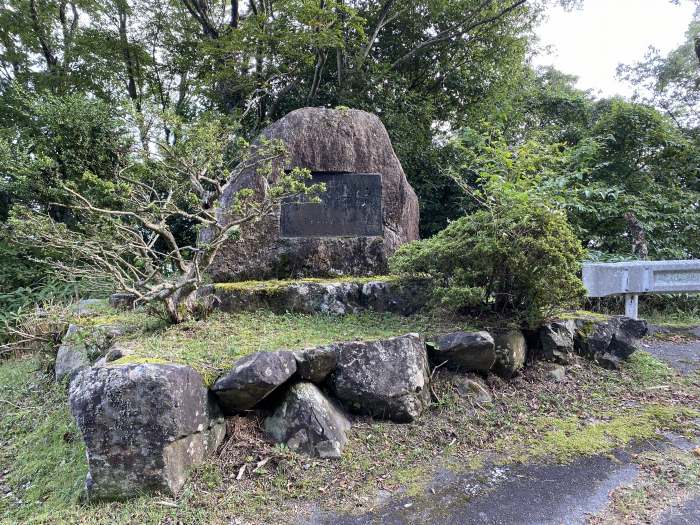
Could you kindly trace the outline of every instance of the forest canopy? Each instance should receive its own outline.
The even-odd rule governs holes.
[[[180,140],[178,125],[187,126],[209,114],[234,122],[231,145],[247,143],[264,127],[294,109],[306,106],[352,107],[377,113],[387,127],[397,154],[420,200],[422,237],[434,235],[455,220],[476,211],[478,203],[455,185],[455,176],[476,191],[484,179],[524,180],[562,210],[588,257],[602,259],[633,258],[630,220],[644,230],[649,258],[700,258],[698,101],[700,80],[694,42],[700,28],[700,16],[690,20],[685,43],[665,57],[652,49],[642,63],[621,66],[619,74],[639,87],[635,100],[600,99],[575,87],[575,79],[553,69],[534,68],[530,61],[538,46],[535,29],[552,2],[542,0],[257,0],[224,2],[211,0],[72,0],[9,0],[0,4],[0,221],[7,222],[14,208],[42,212],[76,230],[89,228],[62,204],[66,184],[106,205],[114,204],[115,193],[106,189],[135,157],[148,158],[154,141],[173,145]],[[0,293],[5,300],[53,282],[37,248],[10,243],[11,229],[4,226],[0,246]],[[193,225],[184,220],[171,225],[179,239],[195,239]]]

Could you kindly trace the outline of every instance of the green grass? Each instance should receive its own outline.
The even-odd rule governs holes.
[[[645,319],[650,323],[660,326],[680,329],[700,326],[700,310],[696,309],[684,310],[680,309],[676,310],[663,309],[665,310],[653,310],[641,312],[640,316]]]
[[[168,327],[162,330],[132,338],[134,354],[118,360],[114,364],[122,364],[147,359],[155,359],[192,366],[202,374],[206,382],[211,383],[223,371],[229,368],[241,357],[259,351],[272,351],[280,349],[296,349],[342,341],[380,339],[415,332],[424,334],[442,330],[469,329],[468,323],[464,321],[452,321],[421,316],[407,317],[394,314],[365,313],[339,316],[330,315],[276,314],[266,311],[231,314],[217,312],[204,321],[192,321]]]
[[[631,376],[635,378],[640,386],[647,386],[649,387],[661,384],[670,380],[675,372],[665,363],[657,359],[647,352],[641,351],[636,351],[628,360],[625,364],[625,368]]]
[[[105,306],[91,314],[80,316],[75,316],[69,321],[75,324],[86,327],[99,326],[110,326],[121,325],[136,333],[140,333],[156,331],[167,327],[167,322],[162,318],[147,314],[143,309],[130,310],[124,311],[115,309],[108,305]]]
[[[670,294],[668,295],[658,295],[642,296],[640,303],[640,316],[654,324],[671,328],[681,329],[696,326],[700,326],[700,294]]]
[[[24,503],[17,507],[11,497],[0,498],[0,518],[5,523],[50,523],[54,511],[75,506],[78,502],[87,471],[84,449],[76,427],[69,414],[64,385],[55,384],[49,376],[40,371],[40,361],[34,357],[0,362],[0,405],[0,464],[9,466],[9,473],[2,480],[13,489],[16,496]]]
[[[173,499],[163,496],[144,497],[125,502],[82,504],[78,500],[86,471],[84,452],[68,413],[65,388],[52,384],[37,359],[16,359],[0,362],[0,396],[9,409],[0,412],[0,463],[11,471],[0,482],[7,484],[23,503],[0,497],[0,523],[92,524],[137,523],[229,523],[236,518],[247,524],[282,523],[308,507],[365,511],[378,488],[430,502],[430,482],[437,471],[444,467],[457,472],[480,468],[491,454],[497,454],[501,462],[541,460],[567,461],[583,455],[600,454],[639,439],[654,439],[660,429],[690,429],[696,413],[684,406],[684,399],[698,395],[697,384],[684,386],[677,377],[648,371],[664,369],[650,356],[642,356],[641,363],[632,363],[621,372],[607,371],[581,360],[564,383],[545,382],[546,365],[529,367],[522,376],[507,382],[493,378],[489,381],[494,394],[494,406],[484,411],[455,394],[449,379],[453,373],[441,370],[435,375],[434,390],[440,400],[416,424],[402,425],[362,418],[355,419],[344,454],[339,461],[313,460],[265,441],[255,420],[241,418],[248,430],[234,430],[234,447],[196,469],[179,497]],[[250,467],[241,481],[235,479],[242,464],[253,465],[269,457],[269,462],[253,475]],[[640,381],[641,376],[669,387],[649,391]],[[231,320],[225,315],[217,323]]]

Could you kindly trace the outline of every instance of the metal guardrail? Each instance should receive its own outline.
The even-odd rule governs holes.
[[[632,318],[637,319],[638,315],[638,295],[644,294],[700,292],[700,260],[678,260],[674,261],[635,261],[616,263],[584,263],[583,268],[583,281],[589,297],[603,297],[615,295],[625,295],[625,315]]]

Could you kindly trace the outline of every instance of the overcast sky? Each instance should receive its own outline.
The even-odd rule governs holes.
[[[535,58],[535,65],[553,65],[559,70],[579,77],[578,86],[583,89],[592,89],[597,96],[632,95],[632,89],[629,85],[616,79],[616,69],[619,63],[632,63],[642,58],[651,44],[665,53],[681,44],[694,10],[692,3],[687,1],[675,6],[668,0],[584,0],[582,9],[567,12],[560,8],[553,9],[538,31],[542,45],[551,46],[552,50]]]

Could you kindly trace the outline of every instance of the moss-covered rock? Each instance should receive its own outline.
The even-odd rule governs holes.
[[[506,378],[512,378],[524,367],[527,356],[528,349],[525,337],[521,330],[507,330],[509,331],[498,332],[494,334],[494,338],[496,358],[493,368],[493,371],[500,376]]]
[[[583,356],[599,363],[606,368],[618,369],[623,360],[628,359],[637,348],[637,341],[646,334],[648,330],[646,322],[642,320],[635,320],[622,316],[611,316],[604,320],[598,320],[587,318],[574,319],[575,326],[574,343],[576,351]]]
[[[82,371],[70,385],[70,406],[86,445],[89,469],[86,485],[89,498],[110,500],[130,498],[146,492],[164,492],[175,495],[183,485],[189,468],[202,462],[207,455],[216,449],[224,437],[224,422],[198,374],[188,367],[178,365],[134,364],[126,366],[94,367]]]
[[[120,333],[113,325],[101,326],[85,326],[77,324],[70,324],[58,350],[54,366],[55,377],[57,381],[72,377],[81,369],[91,365],[105,353],[116,333]]]
[[[330,390],[346,407],[352,411],[398,422],[411,422],[420,416],[430,403],[428,358],[426,354],[425,341],[416,333],[384,340],[369,342],[348,342],[335,345],[338,353],[338,365],[327,381]]]
[[[251,281],[236,283],[218,283],[205,288],[198,292],[200,296],[213,295],[216,307],[226,312],[252,311],[266,309],[277,313],[294,312],[309,314],[325,313],[342,315],[368,310],[380,312],[388,312],[410,315],[416,313],[426,305],[430,294],[431,282],[425,279],[400,279],[393,277],[379,277],[332,280],[312,279],[304,279],[296,281]]]
[[[350,422],[340,409],[314,384],[306,382],[299,382],[290,387],[284,398],[270,417],[266,418],[264,425],[266,431],[277,443],[285,443],[291,450],[323,458],[339,458],[347,441],[346,433],[350,428]]]

